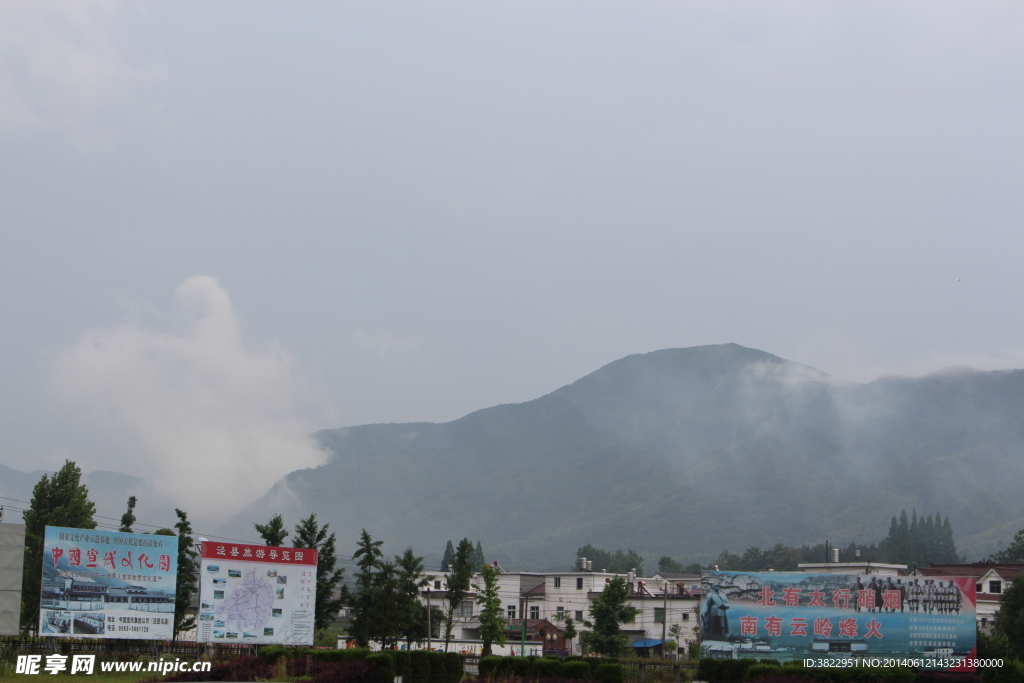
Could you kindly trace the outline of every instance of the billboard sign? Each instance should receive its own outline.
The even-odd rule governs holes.
[[[721,658],[772,658],[780,661],[852,659],[874,664],[896,660],[925,668],[973,670],[968,664],[974,659],[976,643],[974,577],[923,577],[775,572],[702,571],[701,608],[702,656]]]
[[[317,550],[265,546],[241,543],[204,541],[202,545],[198,642],[300,645],[313,645],[317,558]]]
[[[46,526],[45,530],[39,620],[39,633],[43,636],[168,640],[172,638],[176,588],[178,537]]]

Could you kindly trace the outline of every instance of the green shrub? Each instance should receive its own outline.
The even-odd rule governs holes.
[[[425,650],[415,650],[409,652],[410,674],[413,683],[428,683],[431,679],[431,666],[432,652]]]
[[[746,669],[745,676],[745,681],[755,681],[767,676],[779,676],[782,672],[782,668],[777,662],[772,664],[762,661]]]
[[[263,659],[272,664],[277,662],[280,658],[288,656],[290,654],[291,648],[286,648],[280,645],[266,645],[258,648],[258,653]]]
[[[1010,659],[1003,659],[1003,667],[988,667],[981,670],[982,676],[983,683],[1011,683],[1024,681],[1024,664],[1018,661]]]
[[[394,662],[396,676],[406,676],[411,675],[410,653],[406,650],[399,650],[391,652]]]
[[[575,680],[589,680],[591,677],[591,672],[590,665],[584,661],[565,661],[561,664],[559,677],[564,679]]]
[[[600,683],[624,683],[624,674],[622,665],[618,662],[613,662],[605,661],[598,665],[596,669],[594,679]]]
[[[534,660],[534,669],[538,678],[561,678],[561,662],[553,658],[547,657],[541,657]]]
[[[462,679],[464,675],[464,664],[461,657],[458,653],[450,652],[444,654],[446,662],[447,683],[459,683]]]
[[[448,665],[447,654],[443,652],[429,652],[430,658],[430,679],[431,683],[448,683]]]
[[[694,679],[702,681],[717,681],[719,677],[721,666],[721,660],[710,658],[703,658],[698,661],[698,666]]]
[[[367,663],[380,670],[385,679],[392,679],[396,676],[394,662],[390,650],[368,654],[365,659]]]
[[[536,657],[532,656],[524,657],[510,657],[506,658],[506,665],[509,669],[508,674],[525,678],[532,678],[536,677],[536,671],[534,663]]]
[[[752,666],[757,665],[757,660],[750,658],[745,658],[741,659],[719,660],[718,677],[714,679],[706,679],[718,681],[721,683],[742,683],[745,679],[747,670]]]
[[[496,673],[503,662],[504,657],[494,656],[489,656],[480,658],[478,666],[478,677],[481,679],[492,679],[496,677]]]
[[[315,650],[307,649],[292,653],[288,658],[293,659],[299,656],[303,657],[308,656],[316,660],[337,662],[364,661],[371,652],[366,649],[357,648],[352,649]]]

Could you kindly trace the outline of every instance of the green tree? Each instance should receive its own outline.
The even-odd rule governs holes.
[[[127,502],[127,509],[121,519],[119,531],[129,533],[133,532],[133,526],[136,521],[136,517],[133,513],[137,503],[137,496],[130,496]]]
[[[266,525],[254,524],[255,529],[267,545],[279,547],[283,545],[289,533],[285,528],[282,515],[276,514],[270,518]]]
[[[474,567],[479,567],[486,563],[484,553],[481,542],[478,539],[471,559],[471,565]]]
[[[590,607],[590,620],[585,620],[584,624],[589,630],[582,633],[579,638],[587,651],[607,656],[616,657],[621,656],[627,649],[627,636],[621,632],[620,625],[633,621],[639,611],[628,604],[629,587],[624,578],[617,576],[609,581],[598,598],[593,601]]]
[[[376,567],[367,596],[369,607],[369,639],[379,641],[383,650],[392,649],[404,635],[404,621],[407,615],[398,569],[395,563],[387,561],[379,561]]]
[[[571,570],[577,570],[579,566],[579,558],[584,557],[593,562],[593,569],[597,571],[606,570],[613,573],[627,573],[635,568],[638,575],[643,575],[643,566],[644,558],[632,549],[625,551],[620,549],[612,553],[589,544],[577,549],[576,556],[577,560]]]
[[[474,550],[473,544],[468,538],[464,538],[457,547],[450,563],[452,570],[446,575],[445,586],[445,592],[443,600],[444,610],[445,649],[447,653],[454,622],[463,602],[468,594],[473,573],[473,567],[469,562]]]
[[[659,559],[658,566],[658,571],[662,573],[685,573],[686,569],[682,564],[682,563],[668,556],[663,556]]]
[[[309,517],[300,521],[296,526],[293,540],[294,548],[316,549],[318,553],[316,576],[316,593],[314,607],[314,629],[318,632],[324,630],[335,620],[347,597],[344,587],[339,593],[339,587],[344,577],[344,569],[337,569],[336,538],[334,533],[328,534],[329,524],[319,525],[316,519],[316,513],[311,513]],[[267,526],[269,534],[279,533],[272,529],[275,519],[280,520],[280,515],[276,515]],[[272,543],[268,545],[280,545],[280,543]],[[282,534],[279,541],[285,540]],[[279,536],[270,536],[276,540]]]
[[[1000,608],[995,617],[994,628],[995,634],[1005,639],[1006,646],[1017,660],[1024,661],[1024,573],[1014,578],[1009,586],[1002,594]]]
[[[577,631],[575,627],[575,622],[572,616],[567,612],[565,612],[563,636],[565,637],[570,655],[572,652],[572,641],[577,635]]]
[[[412,642],[418,642],[426,638],[427,630],[426,606],[421,603],[419,599],[421,589],[428,585],[429,579],[423,575],[424,566],[423,562],[424,558],[416,555],[411,547],[407,547],[402,556],[395,556],[395,563],[398,573],[399,595],[402,605],[401,631],[406,643],[407,649],[411,649]]]
[[[441,570],[447,572],[455,554],[455,549],[451,539],[447,543],[445,550],[442,557]]]
[[[718,565],[718,568],[723,571],[732,570],[741,570],[742,561],[743,561],[741,557],[728,551],[723,551],[716,559],[714,564]]]
[[[179,521],[174,525],[178,538],[178,548],[175,608],[172,640],[177,640],[179,632],[191,630],[196,627],[196,616],[192,611],[191,602],[193,597],[198,591],[199,553],[194,549],[193,530],[185,512],[179,509],[174,509]]]
[[[67,460],[60,470],[51,476],[44,475],[34,487],[29,509],[22,513],[25,525],[25,545],[23,571],[21,625],[26,629],[38,623],[38,615],[41,585],[43,546],[46,526],[54,526],[84,529],[93,529],[97,526],[94,520],[95,506],[88,498],[88,490],[81,482],[82,472],[73,461]]]
[[[1024,529],[1017,532],[1009,546],[1003,550],[995,553],[990,556],[993,561],[1001,563],[1020,563],[1024,562]]]
[[[382,541],[374,541],[367,531],[363,529],[353,557],[357,566],[355,577],[355,594],[353,598],[353,613],[349,629],[349,633],[361,647],[367,647],[370,640],[375,638],[380,630],[378,605],[380,581],[377,576],[382,556]]]
[[[505,645],[505,628],[507,623],[504,617],[501,599],[498,592],[500,571],[496,567],[482,563],[480,571],[482,585],[475,585],[478,594],[476,602],[482,606],[479,615],[481,640],[483,641],[482,656],[490,656],[492,652],[492,642],[500,646]]]

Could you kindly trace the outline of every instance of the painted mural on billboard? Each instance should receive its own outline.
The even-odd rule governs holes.
[[[301,645],[313,645],[317,557],[317,550],[267,546],[227,542],[203,542],[201,554],[200,601],[198,638],[199,642]]]
[[[167,640],[172,638],[176,588],[178,537],[46,526],[45,530],[39,622],[39,632],[41,636]]]
[[[886,658],[912,659],[944,669],[974,670],[966,664],[974,659],[976,643],[975,610],[975,580],[970,577],[923,577],[775,572],[702,571],[701,617],[702,656],[718,658],[771,658],[781,661],[816,659],[863,659]]]

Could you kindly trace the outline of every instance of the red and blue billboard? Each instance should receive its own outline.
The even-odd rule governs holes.
[[[976,651],[975,579],[970,577],[919,577],[870,574],[815,574],[788,572],[703,571],[702,576],[701,621],[702,655],[717,658],[766,658],[789,661],[825,660],[858,660],[877,665],[901,664],[940,669],[971,670]]]

